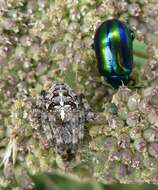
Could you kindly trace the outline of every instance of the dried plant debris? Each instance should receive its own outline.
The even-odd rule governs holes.
[[[45,145],[55,148],[58,153],[63,157],[67,158],[71,155],[75,154],[80,144],[84,137],[84,123],[93,120],[94,114],[92,113],[87,101],[84,99],[83,95],[75,93],[67,84],[58,83],[54,81],[50,88],[46,91],[42,91],[40,96],[38,98],[36,106],[36,109],[34,109],[34,114],[38,118],[39,128],[36,130],[42,130],[42,135],[45,140],[46,138]]]
[[[10,159],[12,160],[13,164],[14,165],[16,161],[17,155],[17,145],[16,138],[10,138],[10,140],[7,146],[6,150],[4,154],[4,157],[0,165],[1,166],[5,165],[4,166],[4,168],[8,168],[7,167],[9,164]]]

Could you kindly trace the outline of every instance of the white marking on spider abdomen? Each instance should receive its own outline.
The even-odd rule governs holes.
[[[59,92],[60,102],[59,101],[60,105],[61,106],[63,107],[64,105],[64,100],[63,93],[61,92]]]
[[[61,92],[59,92],[60,102],[59,102],[61,107],[60,114],[61,119],[64,120],[65,118],[64,104],[64,100],[63,93]]]
[[[78,135],[76,129],[72,129],[72,140],[73,144],[76,144],[78,141]]]

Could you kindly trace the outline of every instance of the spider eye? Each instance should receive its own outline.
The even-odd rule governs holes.
[[[68,106],[74,109],[77,107],[77,104],[73,103],[75,102],[69,101],[68,102],[64,104],[67,106],[68,108]]]
[[[47,109],[49,110],[53,110],[55,107],[55,110],[58,106],[59,108],[59,104],[54,102],[52,102],[48,107]]]

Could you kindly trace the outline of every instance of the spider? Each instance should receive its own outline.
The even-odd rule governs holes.
[[[84,124],[89,121],[92,121],[94,117],[94,113],[92,112],[88,103],[82,94],[78,94],[71,89],[67,84],[57,82],[53,82],[50,88],[46,91],[43,90],[37,100],[36,104],[36,108],[34,112],[39,114],[37,114],[39,126],[49,146],[54,148],[58,154],[65,158],[69,157],[69,155],[74,155],[76,152],[84,137]]]

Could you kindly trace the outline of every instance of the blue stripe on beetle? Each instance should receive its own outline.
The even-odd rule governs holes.
[[[134,40],[133,32],[122,22],[116,19],[111,19],[102,23],[97,29],[95,34],[93,48],[94,48],[97,62],[98,69],[100,74],[106,78],[108,82],[112,84],[115,87],[117,87],[122,84],[122,83],[127,84],[130,78],[130,75],[132,71],[133,63],[133,38]]]

